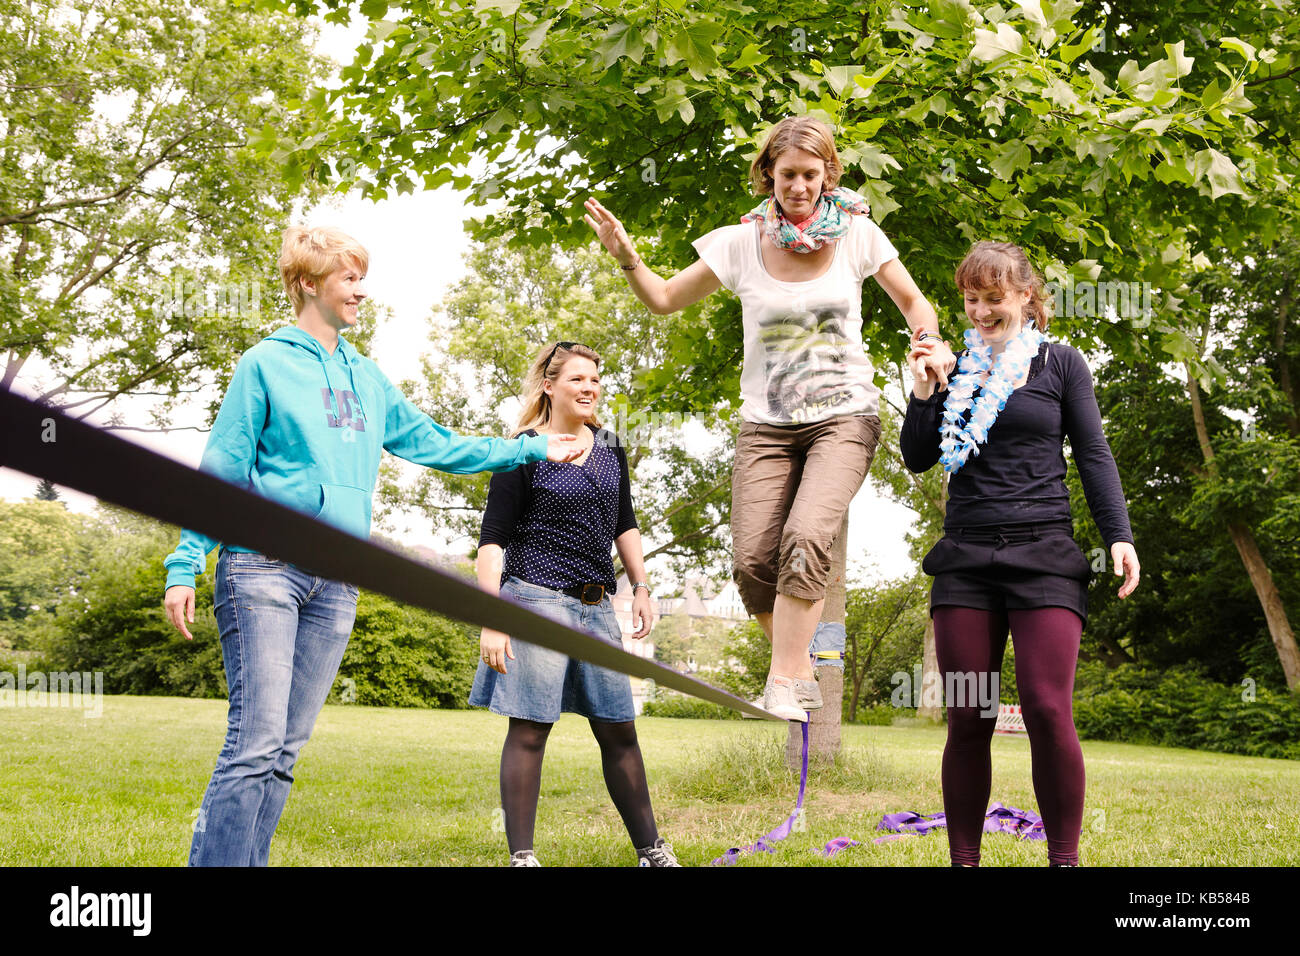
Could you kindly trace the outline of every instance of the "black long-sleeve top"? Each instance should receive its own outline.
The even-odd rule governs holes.
[[[611,594],[617,589],[610,549],[614,539],[637,526],[631,498],[629,469],[625,452],[615,433],[586,426],[595,433],[591,451],[583,464],[540,462],[492,475],[478,546],[495,543],[505,549],[501,582],[511,575],[540,586],[563,589],[583,584],[602,583]]]
[[[1107,546],[1133,540],[1124,496],[1114,459],[1104,434],[1089,369],[1078,350],[1059,343],[1043,344],[1031,365],[1027,383],[1014,390],[990,430],[986,441],[951,478],[944,530],[1070,520],[1063,441],[1068,436],[1090,510]],[[938,463],[941,454],[939,433],[947,391],[937,391],[927,400],[910,397],[900,439],[904,462],[912,472],[924,472]]]

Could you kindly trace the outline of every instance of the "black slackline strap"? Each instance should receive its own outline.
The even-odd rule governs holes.
[[[256,550],[328,578],[343,581],[464,622],[494,629],[569,656],[642,678],[698,698],[758,717],[780,719],[726,692],[542,616],[507,599],[487,594],[471,582],[416,562],[388,548],[314,520],[308,516],[158,454],[5,389],[0,389],[0,464],[223,541]]]

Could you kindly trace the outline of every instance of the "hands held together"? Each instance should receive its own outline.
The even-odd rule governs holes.
[[[921,330],[917,330],[912,336],[912,347],[907,357],[908,366],[914,379],[913,392],[918,399],[928,399],[937,388],[947,388],[949,374],[956,368],[957,360],[947,343],[933,335],[918,342],[917,336]]]

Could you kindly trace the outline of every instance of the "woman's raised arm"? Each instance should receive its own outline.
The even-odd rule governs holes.
[[[654,314],[670,314],[701,300],[721,287],[721,281],[703,260],[698,260],[686,269],[666,280],[653,273],[641,260],[625,230],[617,218],[593,198],[585,202],[584,220],[593,230],[602,243],[623,269],[633,291],[646,307]]]

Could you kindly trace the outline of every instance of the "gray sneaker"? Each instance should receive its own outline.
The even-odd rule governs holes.
[[[512,853],[509,864],[510,867],[539,867],[542,865],[535,855],[533,850],[522,850]]]
[[[677,860],[671,845],[667,843],[660,836],[651,847],[641,849],[637,849],[638,867],[680,867],[681,865]]]
[[[769,678],[765,691],[763,709],[780,718],[792,721],[807,722],[808,716],[805,710],[800,704],[798,692],[794,683],[777,683],[774,678]]]
[[[799,706],[806,711],[817,710],[823,708],[823,700],[817,680],[806,680],[794,677],[795,688]]]
[[[797,705],[805,711],[821,709],[824,705],[817,680],[805,680],[794,677],[796,699]],[[769,678],[763,694],[750,702],[753,706],[763,709],[768,709],[764,703],[773,680]],[[742,717],[748,719],[761,719],[753,715],[742,713]]]

